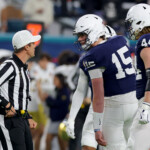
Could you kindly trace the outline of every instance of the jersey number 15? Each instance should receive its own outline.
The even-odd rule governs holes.
[[[125,58],[124,54],[128,51],[128,48],[125,46],[123,47],[118,50],[117,49],[117,54],[118,52],[120,59],[121,57],[121,60],[124,65],[128,65],[131,64],[131,67],[129,68],[126,67],[124,70],[123,67],[122,67],[120,62],[116,54],[114,52],[112,55],[112,62],[115,64],[118,71],[117,75],[116,73],[116,78],[119,79],[125,78],[127,73],[127,75],[130,75],[132,74],[135,73],[135,70],[134,70],[131,57],[129,57]]]

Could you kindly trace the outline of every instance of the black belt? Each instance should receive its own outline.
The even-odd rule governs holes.
[[[28,118],[28,114],[29,115],[27,111],[23,110],[15,110],[17,114],[15,115],[23,118]]]

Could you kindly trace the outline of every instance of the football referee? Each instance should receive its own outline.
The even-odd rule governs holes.
[[[27,109],[28,103],[30,99],[29,91],[29,87],[30,81],[27,66],[26,64],[27,60],[34,56],[35,51],[35,47],[34,42],[38,41],[42,38],[41,37],[40,35],[34,36],[27,30],[23,30],[16,33],[15,34],[12,39],[13,49],[14,47],[14,52],[12,56],[1,64],[0,67],[0,139],[3,149],[4,150],[33,150],[33,146],[32,139],[30,131],[30,128],[35,128],[37,124],[28,113]]]

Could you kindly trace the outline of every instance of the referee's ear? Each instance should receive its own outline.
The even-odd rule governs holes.
[[[31,43],[30,43],[25,46],[24,47],[25,51],[28,51],[31,46]]]
[[[25,45],[27,46],[24,46],[24,50],[27,51],[29,50],[29,45]]]

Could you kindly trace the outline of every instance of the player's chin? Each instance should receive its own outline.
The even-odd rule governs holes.
[[[84,42],[80,42],[81,45],[84,45],[86,43]]]
[[[82,45],[83,45],[87,42],[84,40],[80,40],[82,41],[77,41]]]
[[[34,57],[35,55],[36,54],[32,54],[31,56],[30,54],[30,58]]]

